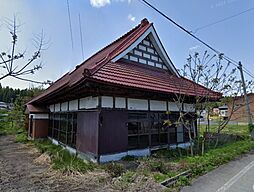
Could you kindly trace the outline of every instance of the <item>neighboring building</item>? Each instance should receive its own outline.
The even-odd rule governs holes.
[[[243,95],[241,96],[239,96],[235,97],[235,101],[234,108],[235,109],[230,119],[232,121],[243,123],[247,123],[248,121],[248,117],[246,111],[245,100]],[[252,119],[253,119],[254,113],[254,93],[249,93],[248,95],[250,110],[252,115]],[[232,111],[233,106],[232,102],[231,102],[227,104],[228,106],[228,115],[230,115]]]
[[[11,103],[1,102],[0,103],[0,109],[8,110],[12,109],[12,104]]]
[[[219,109],[219,116],[223,118],[225,121],[228,117],[228,106],[226,105],[222,105],[224,106],[220,106]]]
[[[216,116],[220,114],[220,109],[218,107],[214,107],[213,110],[213,115],[217,115]]]
[[[186,130],[183,126],[165,125],[165,120],[177,121],[179,114],[178,104],[174,102],[176,95],[184,95],[185,101],[181,106],[182,110],[190,113],[186,117],[192,124],[192,130],[196,132],[196,120],[193,119],[195,111],[194,105],[196,96],[208,96],[212,99],[219,99],[221,95],[180,76],[165,50],[152,24],[144,19],[139,25],[77,66],[75,70],[63,76],[41,94],[33,99],[28,103],[26,112],[29,113],[29,135],[35,138],[48,137],[53,138],[53,142],[65,145],[71,151],[98,162],[102,162],[119,159],[126,155],[149,155],[151,150],[175,144],[188,142],[188,135]]]

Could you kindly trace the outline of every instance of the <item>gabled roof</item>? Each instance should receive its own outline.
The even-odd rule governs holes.
[[[210,90],[206,88],[180,76],[167,54],[160,41],[157,34],[154,29],[153,24],[149,23],[147,19],[143,19],[140,24],[124,35],[99,51],[81,64],[77,66],[75,70],[63,76],[41,94],[34,98],[28,103],[33,103],[57,93],[61,93],[61,91],[70,89],[86,80],[91,80],[121,85],[134,88],[138,88],[146,90],[157,91],[165,93],[173,93],[184,94],[194,96],[201,96],[208,95],[212,98],[217,98],[221,97],[221,94]],[[126,63],[120,59],[132,48],[145,38],[149,34],[152,36],[159,51],[166,61],[171,73],[163,69],[157,69],[154,67],[140,65],[142,64]]]

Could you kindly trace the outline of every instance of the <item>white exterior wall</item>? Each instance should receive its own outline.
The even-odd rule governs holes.
[[[63,102],[65,103],[61,103],[61,111],[68,111],[68,102]]]
[[[180,104],[181,106],[181,103],[172,102],[168,102],[169,111],[178,111],[178,113],[181,108]]]
[[[45,114],[41,113],[43,114],[39,114],[35,113],[37,114],[29,114],[29,118],[33,117],[33,119],[49,119],[49,115],[47,114]]]
[[[126,99],[121,97],[116,97],[115,100],[115,108],[124,108],[122,109],[126,108]]]
[[[73,100],[69,101],[69,111],[77,111],[78,109],[78,98],[77,100]]]
[[[109,108],[113,108],[113,97],[107,96],[102,96],[101,99],[101,107]]]
[[[195,112],[195,105],[194,104],[190,104],[184,103],[184,111],[187,112]]]
[[[56,104],[55,105],[55,112],[59,112],[60,110],[60,103]]]
[[[51,105],[49,106],[50,112],[54,112],[54,105]]]
[[[81,98],[80,101],[80,108],[83,109],[88,109],[97,108],[98,106],[98,102],[99,104],[98,99],[98,97],[94,97],[90,96],[90,97]]]
[[[166,111],[167,109],[167,103],[166,101],[162,101],[150,100],[150,110],[153,111]]]
[[[132,99],[128,98],[128,109],[131,110],[148,110],[148,100],[136,99]]]

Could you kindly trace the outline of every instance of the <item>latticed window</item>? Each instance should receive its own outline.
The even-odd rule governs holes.
[[[76,144],[76,140],[77,122],[77,114],[75,113],[51,113],[50,116],[49,135],[50,136],[62,143],[70,146],[75,148]]]

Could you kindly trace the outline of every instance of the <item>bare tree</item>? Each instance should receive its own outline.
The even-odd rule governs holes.
[[[179,109],[179,118],[175,123],[181,126],[188,130],[188,134],[190,142],[191,155],[193,155],[193,141],[196,136],[194,123],[192,122],[197,120],[199,115],[198,111],[207,110],[208,113],[207,118],[207,129],[209,130],[210,123],[209,122],[209,114],[211,106],[211,98],[212,94],[209,90],[219,92],[228,97],[231,101],[234,107],[234,100],[235,96],[241,94],[241,81],[238,77],[237,70],[231,63],[223,59],[223,54],[210,56],[206,50],[201,57],[197,52],[187,58],[187,62],[182,70],[182,76],[191,80],[198,84],[202,84],[208,90],[203,93],[198,93],[198,85],[190,85],[189,90],[193,90],[197,93],[194,97],[195,107],[194,111],[187,111],[182,109],[186,100],[185,94],[182,94],[180,89],[175,95],[175,102],[178,103]],[[220,121],[216,132],[220,133],[225,127],[229,121],[233,112],[237,109],[233,108],[227,119]],[[254,83],[249,81],[246,84],[250,85]]]
[[[35,35],[33,39],[33,44],[35,48],[34,54],[30,55],[28,59],[25,59],[26,55],[27,55],[26,51],[21,52],[17,52],[18,38],[19,29],[21,25],[17,24],[17,20],[15,16],[13,20],[6,19],[5,23],[10,33],[11,37],[11,46],[9,50],[0,52],[0,73],[1,71],[0,80],[1,80],[7,77],[12,77],[20,80],[27,81],[34,83],[45,84],[50,84],[51,82],[47,80],[42,82],[26,78],[26,76],[30,74],[34,74],[41,69],[42,69],[42,62],[40,59],[42,51],[46,49],[47,42],[46,44],[45,39],[43,32],[43,30],[39,35]],[[24,61],[20,62],[22,58]]]

